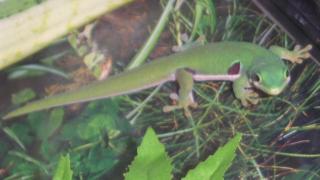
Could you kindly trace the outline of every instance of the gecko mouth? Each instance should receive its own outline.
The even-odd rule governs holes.
[[[279,95],[285,88],[289,82],[290,80],[289,76],[285,81],[281,87],[273,88],[266,88],[257,82],[253,82],[254,87],[260,90],[269,95],[276,96],[274,95]]]
[[[264,93],[269,94],[267,95],[271,95],[273,96],[278,95],[283,91],[284,87],[280,88],[273,88],[269,89],[265,88],[259,84],[254,83],[255,89],[256,87],[259,91],[260,90]]]
[[[281,93],[283,89],[284,88],[279,89],[281,88],[272,88],[274,89],[269,89],[267,93],[271,95],[277,95]]]

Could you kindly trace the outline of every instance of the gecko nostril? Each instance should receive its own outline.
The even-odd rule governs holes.
[[[286,78],[290,76],[290,74],[288,70],[285,71],[285,76]]]

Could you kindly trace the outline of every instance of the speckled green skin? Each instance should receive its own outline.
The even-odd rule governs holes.
[[[268,93],[268,89],[280,88],[282,90],[286,84],[284,74],[287,68],[281,60],[279,56],[266,49],[251,43],[239,42],[221,42],[219,43],[214,43],[194,48],[172,55],[160,58],[137,68],[114,76],[103,81],[95,82],[90,85],[74,91],[49,97],[44,99],[32,102],[6,115],[4,119],[15,117],[31,112],[46,109],[53,107],[102,98],[112,97],[118,95],[127,94],[158,85],[165,82],[174,80],[173,75],[180,69],[188,69],[193,71],[193,73],[209,75],[227,75],[228,70],[234,63],[239,62],[241,66],[241,74],[239,79],[243,79],[235,89],[242,92],[236,92],[237,98],[241,98],[243,94],[242,90],[248,85],[251,75],[258,74],[262,78],[259,88]]]

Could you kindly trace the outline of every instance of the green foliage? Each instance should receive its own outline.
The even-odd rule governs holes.
[[[75,177],[79,177],[80,176],[92,179],[98,179],[115,166],[118,161],[118,156],[126,150],[127,138],[118,139],[118,136],[123,132],[127,131],[128,124],[118,117],[118,105],[116,100],[108,100],[103,100],[92,102],[87,106],[79,116],[63,125],[60,132],[60,136],[55,138],[59,141],[68,141],[72,148],[72,152],[70,155],[71,160]]]
[[[207,28],[209,28],[209,32],[212,33],[215,31],[216,25],[216,13],[215,6],[212,0],[196,0],[195,11],[195,18],[190,38],[192,41],[197,33],[199,34],[197,35],[203,35],[207,34],[203,31],[207,30]]]
[[[235,152],[241,140],[241,135],[237,134],[234,138],[230,140],[227,144],[217,150],[214,155],[208,157],[205,161],[198,164],[196,168],[192,170],[191,169],[183,180],[199,180],[197,179],[206,180],[222,180],[225,173],[231,164],[236,155],[236,153]]]
[[[168,156],[163,145],[159,141],[155,133],[152,128],[148,128],[148,129],[143,139],[141,144],[138,148],[137,155],[131,165],[130,164],[129,170],[125,175],[125,180],[149,180],[153,179],[166,180],[171,179],[171,173],[173,169],[171,162],[172,161]],[[216,151],[214,155],[208,157],[205,161],[200,163],[196,168],[188,172],[186,176],[183,180],[222,180],[225,173],[231,164],[236,155],[235,152],[241,140],[241,134],[237,134],[234,138],[229,141],[226,145],[220,148]]]
[[[26,149],[26,152],[12,151],[7,155],[12,148],[5,142],[1,143],[0,150],[0,157],[4,157],[0,163],[1,167],[13,166],[10,170],[10,178],[16,177],[22,178],[45,179],[53,175],[49,167],[55,166],[60,158],[59,169],[60,176],[64,167],[60,164],[68,161],[72,164],[73,174],[74,178],[99,179],[116,165],[119,161],[118,156],[127,150],[128,138],[124,137],[119,138],[120,134],[129,130],[130,126],[127,121],[120,119],[118,113],[118,105],[117,100],[108,100],[96,101],[88,104],[86,108],[75,118],[64,122],[64,112],[63,108],[54,108],[49,113],[44,111],[29,114],[26,120],[12,123],[9,127],[1,127],[3,131],[12,142],[11,144],[22,147],[19,149]],[[69,153],[71,157],[64,157],[64,159],[59,157],[61,153]],[[32,148],[32,154],[28,153],[30,148]],[[57,176],[57,169],[55,176]]]
[[[24,150],[26,150],[25,146],[24,145],[17,135],[9,128],[8,127],[4,127],[3,130],[3,132],[15,142]]]
[[[51,136],[61,125],[63,121],[64,112],[63,108],[56,108],[51,111],[49,116],[47,119],[43,119],[39,122],[39,126],[37,129],[37,135],[39,139],[44,140],[45,140]]]
[[[69,154],[65,156],[61,156],[58,164],[53,177],[53,180],[72,180],[73,171],[71,170],[71,166],[70,161]]]
[[[168,180],[172,178],[171,172],[173,168],[171,164],[171,161],[167,154],[163,145],[159,141],[155,133],[152,128],[148,128],[148,129],[143,139],[141,144],[138,148],[137,155],[132,163],[129,168],[129,172],[125,174],[125,180],[135,180],[137,179],[142,180]]]
[[[8,70],[8,79],[12,79],[11,80],[15,79],[19,79],[28,77],[32,77],[44,75],[45,73],[49,73],[54,75],[59,76],[66,79],[69,79],[69,77],[67,74],[60,70],[52,66],[37,64],[30,64],[26,65],[22,65]]]
[[[118,160],[118,159],[115,152],[110,148],[103,146],[96,145],[88,150],[88,152],[82,152],[77,155],[73,157],[74,153],[70,155],[72,155],[72,159],[71,159],[74,165],[74,170],[75,172],[78,176],[82,174],[83,175],[88,178],[92,180],[101,178],[105,173],[109,171],[117,164]]]
[[[119,132],[120,131],[116,130],[116,124],[115,119],[108,115],[104,114],[100,113],[102,114],[97,114],[93,116],[88,121],[88,123],[82,123],[78,125],[77,131],[80,138],[84,140],[89,140],[100,135],[102,133],[100,132],[107,131],[109,135],[110,136],[111,136],[119,134]]]
[[[12,124],[9,128],[12,130],[16,137],[18,137],[21,142],[21,143],[26,144],[30,144],[32,142],[32,138],[33,138],[31,134],[32,134],[32,132],[31,128],[28,123],[24,122],[19,122],[21,123],[16,123]]]
[[[27,128],[23,131],[28,131],[25,133],[31,134],[31,132],[36,136],[32,137],[42,141],[47,146],[46,142],[50,136],[51,136],[61,127],[63,122],[64,112],[63,108],[55,108],[49,113],[43,112],[37,112],[29,114],[27,118],[26,124],[22,125]]]
[[[44,160],[50,161],[54,162],[54,161],[58,160],[59,156],[59,153],[64,152],[65,152],[65,149],[61,148],[60,147],[62,142],[55,140],[57,139],[52,140],[48,139],[46,139],[42,141],[40,146],[38,150],[40,152],[38,152]]]
[[[120,132],[121,130],[125,130],[125,128],[129,126],[127,122],[125,122],[119,118],[118,111],[118,105],[116,101],[110,100],[103,100],[90,103],[82,113],[80,117],[77,118],[77,122],[71,121],[65,124],[62,130],[62,134],[65,138],[69,138],[76,137],[87,141],[91,140],[95,140],[106,132],[110,138],[116,137]]]
[[[26,170],[27,171],[31,169],[32,168],[39,168],[37,169],[38,171],[41,170],[44,174],[48,175],[48,170],[44,163],[27,154],[23,152],[15,151],[9,151],[9,153],[8,154],[17,158],[22,161],[21,165],[29,165],[31,166],[27,168],[21,167],[19,161],[13,161],[13,162],[18,164],[19,166],[16,168],[19,169],[21,168]]]
[[[9,155],[8,155],[2,159],[1,160],[2,166],[5,167],[7,167],[3,165],[11,164],[15,166],[15,167],[10,169],[11,176],[7,177],[6,178],[10,179],[11,177],[15,177],[11,179],[22,179],[25,177],[25,176],[30,178],[31,175],[35,172],[39,172],[39,167],[34,164],[24,160],[24,159],[15,156]]]
[[[17,105],[19,105],[26,102],[31,100],[32,99],[36,96],[35,92],[31,89],[29,88],[25,88],[27,89],[24,89],[15,94],[13,94],[11,99],[12,103],[12,104]]]

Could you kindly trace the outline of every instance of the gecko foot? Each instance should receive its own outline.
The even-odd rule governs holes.
[[[163,112],[167,113],[178,109],[184,109],[184,112],[187,117],[190,117],[191,115],[191,111],[190,113],[189,107],[194,108],[194,109],[198,107],[198,105],[194,100],[192,96],[188,96],[190,97],[188,99],[184,101],[180,100],[178,95],[176,93],[172,93],[171,95],[170,93],[170,98],[174,100],[178,100],[179,101],[178,105],[172,105],[164,106],[163,108]]]
[[[163,108],[163,112],[167,113],[178,109],[184,109],[184,112],[185,116],[190,117],[191,117],[191,113],[189,107],[194,108],[194,109],[198,107],[198,104],[194,102],[195,103],[191,103],[186,105],[172,105],[164,106]]]
[[[169,96],[171,100],[179,100],[179,97],[177,93],[171,93]]]
[[[251,91],[246,91],[246,93],[244,93],[240,99],[241,103],[244,107],[248,107],[250,105],[254,105],[258,104],[259,100],[259,98],[257,97],[259,97],[258,93],[255,92],[250,90]]]
[[[285,55],[285,59],[286,59],[292,62],[293,63],[299,63],[299,64],[303,62],[303,60],[309,58],[311,56],[309,52],[312,48],[312,45],[309,44],[303,48],[299,45],[297,45],[295,46],[293,51],[290,52]]]

